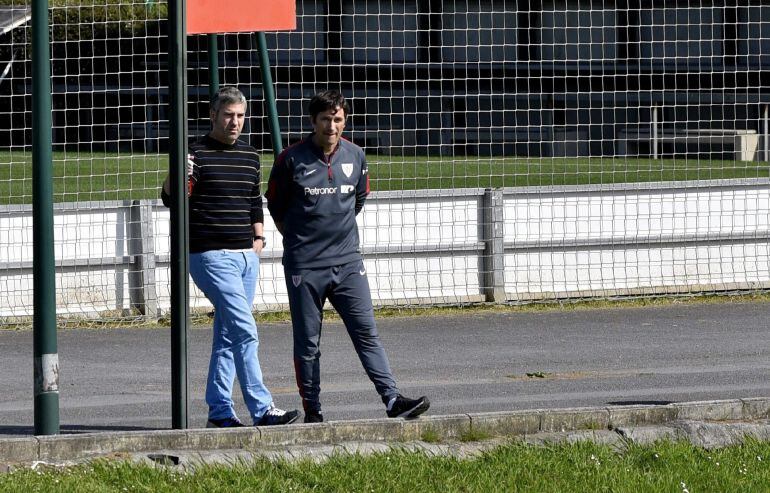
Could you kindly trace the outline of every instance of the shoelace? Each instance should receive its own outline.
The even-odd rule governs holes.
[[[280,409],[275,407],[271,404],[269,408],[266,413],[266,415],[277,416],[282,416],[286,414],[286,411]]]

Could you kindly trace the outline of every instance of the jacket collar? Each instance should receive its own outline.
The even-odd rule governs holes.
[[[315,154],[325,162],[326,160],[326,156],[321,148],[317,145],[315,143],[313,139],[315,132],[311,132],[306,139],[310,147]],[[329,162],[332,158],[340,148],[342,144],[343,138],[341,137],[333,151],[329,155]]]

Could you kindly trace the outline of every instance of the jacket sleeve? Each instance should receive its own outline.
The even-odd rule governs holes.
[[[250,214],[251,224],[260,223],[264,223],[264,218],[263,203],[261,191],[261,170],[258,157],[255,152],[254,157],[256,161],[255,165],[256,167],[256,173],[255,182],[252,188],[251,197],[251,209]]]
[[[288,206],[289,195],[288,194],[291,184],[291,173],[288,166],[288,161],[287,152],[283,151],[275,161],[272,168],[268,182],[268,188],[265,195],[269,212],[275,221],[283,222]]]
[[[359,214],[363,207],[370,190],[369,180],[368,167],[365,157],[362,157],[361,162],[361,173],[356,189],[355,215]]]

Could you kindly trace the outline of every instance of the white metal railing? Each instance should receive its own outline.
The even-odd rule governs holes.
[[[624,184],[614,185],[435,190],[373,193],[359,219],[360,239],[374,300],[379,305],[444,304],[558,299],[576,297],[691,293],[770,288],[770,179],[742,179],[734,180]],[[56,292],[59,315],[107,318],[140,313],[152,318],[167,311],[170,305],[168,211],[157,200],[56,204],[55,211]],[[32,206],[5,206],[0,209],[0,318],[32,316]],[[281,263],[280,237],[268,214],[265,229],[270,242],[261,259],[261,273],[255,306],[259,310],[284,309],[288,304]],[[191,307],[209,307],[207,300],[192,286]]]

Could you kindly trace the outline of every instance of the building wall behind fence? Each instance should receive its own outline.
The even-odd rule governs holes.
[[[284,146],[299,140],[311,129],[304,110],[310,95],[329,87],[342,88],[352,106],[347,135],[367,150],[375,199],[362,218],[362,236],[375,297],[382,304],[445,303],[563,298],[584,295],[691,293],[765,287],[764,202],[736,193],[728,193],[721,183],[767,179],[770,139],[770,6],[723,0],[692,1],[492,0],[467,1],[297,0],[298,30],[267,35]],[[168,73],[166,3],[108,0],[100,8],[57,5],[51,8],[54,174],[61,315],[93,314],[106,318],[123,316],[134,305],[155,314],[168,304],[167,225],[154,201],[168,167]],[[31,75],[29,26],[24,23],[0,34],[0,227],[0,295],[5,317],[31,311],[31,228],[25,211],[31,202]],[[254,33],[219,34],[220,83],[239,86],[249,98],[250,110],[243,138],[264,153],[266,174],[272,158]],[[192,135],[207,132],[208,61],[206,36],[189,36],[189,130]],[[262,273],[260,308],[284,305],[285,295],[274,237]],[[697,228],[718,224],[719,232],[690,233],[692,217]],[[0,0],[0,4],[25,9],[29,2]],[[468,191],[500,188],[496,195]]]
[[[698,128],[760,128],[770,61],[770,7],[715,0],[690,2],[556,0],[545,2],[490,0],[472,2],[355,0],[323,2],[298,0],[296,31],[267,34],[276,87],[281,125],[288,143],[297,140],[310,128],[304,113],[308,95],[330,86],[343,88],[355,111],[348,130],[369,152],[396,155],[557,157],[590,155],[615,156],[619,131],[630,125],[650,125],[652,106],[661,105],[660,124]],[[65,150],[153,153],[166,148],[168,134],[166,24],[164,2],[136,5],[120,0],[107,0],[105,8],[52,7],[52,76],[55,148]],[[3,64],[14,59],[0,89],[0,148],[23,148],[31,142],[29,120],[31,93],[28,26],[23,25],[3,34],[0,49]],[[259,148],[270,149],[254,35],[244,33],[220,35],[220,81],[240,86],[252,100],[253,111],[246,128],[247,138]],[[189,36],[190,133],[207,129],[208,63],[206,36]],[[640,155],[634,148],[622,155]]]

